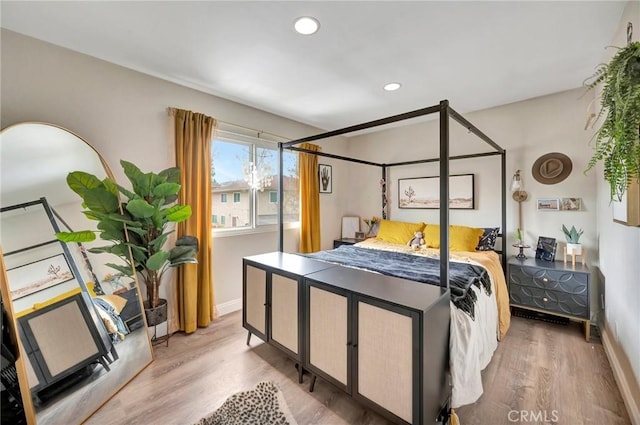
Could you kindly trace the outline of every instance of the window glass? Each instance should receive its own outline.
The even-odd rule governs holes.
[[[245,143],[234,143],[215,139],[212,145],[212,212],[220,217],[219,223],[214,223],[216,228],[250,228],[252,223],[250,187],[244,177],[243,170],[250,161],[252,153],[252,145]],[[226,202],[229,193],[233,193],[234,203]],[[246,196],[241,196],[242,192]]]
[[[214,222],[215,228],[255,228],[262,226],[277,224],[278,204],[278,150],[275,144],[256,139],[227,132],[219,132],[212,144],[212,205],[213,213],[220,216],[219,223]],[[284,203],[284,223],[298,222],[299,201],[298,186],[298,153],[285,151],[283,155]],[[228,193],[233,193],[233,203],[226,202]],[[220,192],[220,197],[216,196]]]

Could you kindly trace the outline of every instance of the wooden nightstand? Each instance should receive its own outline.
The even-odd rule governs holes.
[[[335,239],[333,243],[333,249],[337,248],[342,245],[352,245],[356,243],[360,242],[364,239],[346,238],[342,238],[340,239]]]
[[[562,262],[549,262],[531,258],[520,260],[512,257],[508,262],[508,276],[510,304],[515,307],[560,316],[584,322],[585,330],[585,337],[588,343],[590,336],[590,299],[589,295],[590,277],[590,271],[586,265],[577,264],[574,268],[570,263],[566,265]]]

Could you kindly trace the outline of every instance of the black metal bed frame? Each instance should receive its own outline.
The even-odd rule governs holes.
[[[504,269],[506,261],[506,151],[480,130],[449,106],[449,101],[445,99],[436,105],[364,123],[287,142],[279,142],[279,175],[278,200],[283,199],[284,176],[282,171],[283,167],[283,153],[285,149],[362,164],[382,167],[382,179],[386,181],[387,168],[397,166],[413,165],[432,162],[439,162],[440,168],[440,199],[449,199],[449,161],[454,160],[499,155],[501,159],[501,201],[502,263]],[[392,163],[379,163],[299,148],[294,146],[306,142],[310,142],[350,133],[422,116],[428,115],[439,112],[439,157],[435,158]],[[493,151],[464,155],[450,156],[449,124],[451,118],[484,141],[494,149]],[[449,202],[440,202],[440,259],[446,258],[446,261],[440,261],[440,286],[447,289],[449,285]],[[279,202],[278,220],[279,232],[278,250],[283,253],[284,243],[284,219],[283,202]],[[383,200],[383,211],[386,192],[386,182],[382,194]]]

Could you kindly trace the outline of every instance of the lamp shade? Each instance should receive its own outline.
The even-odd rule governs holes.
[[[520,175],[520,170],[517,170],[513,177],[511,188],[511,191],[514,192],[519,191],[523,189],[523,184]]]

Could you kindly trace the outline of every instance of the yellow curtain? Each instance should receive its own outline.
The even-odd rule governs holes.
[[[307,253],[319,251],[321,249],[320,230],[320,206],[319,191],[318,160],[317,155],[308,153],[300,152],[299,157],[300,181],[300,220],[301,224],[300,235],[300,245],[299,249],[301,253]],[[320,151],[320,146],[308,143],[304,143],[297,146],[301,148],[316,151]]]
[[[177,328],[188,333],[194,332],[197,327],[206,327],[217,315],[215,308],[213,293],[211,216],[211,147],[213,131],[216,125],[216,119],[198,113],[176,109],[174,113],[175,119],[175,136],[176,164],[181,170],[181,188],[179,202],[192,206],[192,217],[185,222],[178,224],[177,236],[189,235],[197,237],[199,244],[199,250],[197,256],[198,263],[184,265],[177,268],[176,315],[179,321]]]

